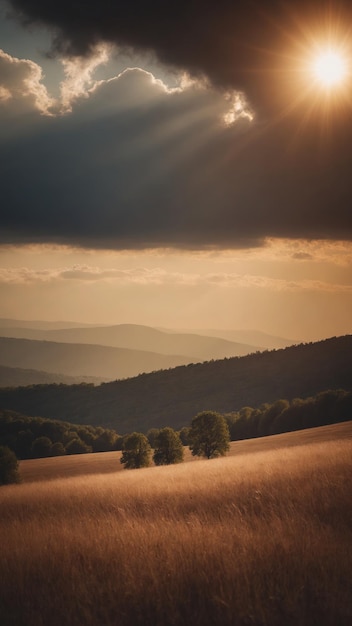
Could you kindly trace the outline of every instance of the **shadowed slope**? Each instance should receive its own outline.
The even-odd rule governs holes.
[[[0,407],[29,415],[36,415],[79,423],[101,425],[114,428],[121,434],[135,430],[147,431],[151,427],[171,426],[177,429],[189,424],[194,415],[203,410],[214,410],[224,413],[238,410],[247,405],[256,407],[265,402],[271,403],[281,398],[292,399],[296,397],[306,398],[328,389],[351,389],[352,353],[352,335],[309,344],[290,347],[282,350],[255,354],[244,357],[186,366],[167,371],[161,371],[95,387],[85,386],[39,386],[30,388],[0,389]],[[104,361],[96,361],[97,371],[104,366]]]

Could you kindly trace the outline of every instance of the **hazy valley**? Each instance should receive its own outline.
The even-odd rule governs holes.
[[[65,323],[48,323],[39,321],[29,322],[6,319],[0,320],[0,366],[13,369],[0,370],[0,387],[13,386],[55,382],[59,383],[92,382],[96,384],[100,382],[132,377],[142,373],[171,368],[181,365],[248,354],[261,349],[254,345],[231,341],[220,337],[199,334],[162,331],[147,326],[123,324],[114,326],[75,326],[65,327]],[[267,337],[267,342],[275,343],[276,339]],[[19,370],[33,370],[30,374]]]

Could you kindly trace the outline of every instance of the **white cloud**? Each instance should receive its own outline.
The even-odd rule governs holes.
[[[40,270],[36,269],[31,269],[27,267],[23,267],[19,268],[0,268],[0,283],[5,284],[18,284],[23,285],[35,283],[51,282],[59,278],[60,274],[60,270],[44,269]]]
[[[68,281],[75,281],[83,283],[112,283],[116,285],[163,285],[168,286],[175,285],[190,286],[207,285],[214,288],[245,288],[275,291],[293,291],[343,293],[352,293],[352,285],[335,284],[319,280],[307,280],[295,281],[273,278],[257,275],[222,272],[195,273],[177,272],[168,271],[159,267],[151,268],[135,268],[131,269],[103,268],[86,265],[74,265],[70,267],[43,269],[31,269],[26,267],[18,268],[0,268],[0,284],[35,284]]]
[[[60,94],[58,98],[52,97],[43,83],[44,77],[42,69],[37,63],[27,59],[21,59],[14,57],[0,49],[0,104],[9,102],[12,109],[15,103],[20,110],[35,110],[39,113],[46,116],[58,116],[72,111],[73,104],[78,98],[89,97],[90,91],[97,83],[93,78],[94,71],[109,59],[109,47],[101,45],[95,49],[94,53],[89,57],[61,58],[60,61],[63,67],[65,78],[60,84]]]
[[[0,102],[5,102],[10,99],[11,99],[12,96],[10,90],[7,88],[1,85],[0,88]]]
[[[94,50],[93,54],[88,57],[78,57],[62,58],[61,61],[64,71],[65,78],[60,85],[60,97],[57,103],[58,113],[68,113],[72,111],[73,104],[79,98],[90,96],[90,90],[95,87],[98,82],[92,78],[96,69],[101,65],[107,62],[109,58],[109,46],[101,44]]]
[[[325,240],[275,238],[267,237],[263,242],[263,247],[257,247],[249,248],[242,250],[222,250],[220,254],[214,251],[214,256],[218,257],[220,261],[225,257],[231,260],[245,258],[268,262],[268,261],[293,262],[308,263],[313,264],[326,263],[342,267],[347,267],[352,265],[352,242],[345,240]]]
[[[254,117],[254,113],[249,106],[243,93],[232,91],[225,94],[225,98],[229,104],[229,110],[225,113],[223,118],[226,125],[231,126],[239,120],[244,119],[248,121],[253,121]]]
[[[101,102],[113,85],[123,81],[123,87],[126,92],[126,100],[131,104],[135,98],[134,106],[140,106],[140,97],[145,102],[161,95],[175,95],[189,91],[194,97],[208,95],[210,100],[217,102],[218,115],[229,127],[241,119],[252,120],[253,116],[242,94],[234,91],[226,92],[217,91],[204,79],[193,80],[185,73],[180,73],[176,86],[170,87],[162,80],[150,72],[138,67],[128,67],[112,78],[101,80],[94,79],[94,72],[103,64],[107,64],[112,47],[102,43],[87,57],[63,57],[59,59],[63,68],[65,79],[59,84],[59,98],[52,97],[43,83],[44,77],[42,69],[38,64],[28,59],[21,59],[14,57],[0,49],[0,105],[11,102],[12,110],[15,102],[20,110],[35,110],[43,116],[60,116],[72,112],[74,106],[79,107],[79,101],[89,99],[93,96]],[[121,102],[116,104],[121,108]],[[144,87],[144,94],[140,95]]]
[[[43,78],[42,68],[33,61],[26,59],[19,59],[8,54],[0,49],[0,105],[11,101],[11,108],[17,107],[21,110],[36,110],[44,115],[52,115],[50,110],[54,103],[54,99],[50,97],[46,88],[42,82]]]

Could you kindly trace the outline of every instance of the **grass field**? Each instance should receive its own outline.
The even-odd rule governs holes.
[[[132,471],[121,471],[117,452],[21,462],[23,484],[2,487],[0,491],[1,579],[0,626],[143,626],[350,626],[352,622],[352,426],[352,422],[343,424],[232,444],[230,455],[226,458]]]
[[[59,457],[28,460],[20,462],[20,470],[22,482],[27,482],[47,480],[91,474],[116,472],[125,468],[120,464],[121,452],[116,452],[101,453],[78,455],[70,455]],[[308,444],[318,442],[328,442],[352,438],[352,421],[339,424],[331,425],[261,438],[242,441],[231,442],[228,456],[246,454]],[[197,460],[191,454],[188,448],[185,448],[185,462]]]

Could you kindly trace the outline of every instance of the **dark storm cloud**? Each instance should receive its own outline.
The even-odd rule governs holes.
[[[211,0],[176,2],[63,0],[57,4],[45,0],[12,0],[10,4],[28,22],[44,23],[53,30],[56,49],[67,54],[88,54],[100,40],[140,50],[153,50],[162,61],[209,78],[214,86],[207,90],[195,87],[169,95],[141,71],[127,72],[118,79],[103,84],[86,100],[76,105],[73,114],[59,119],[43,119],[34,132],[4,141],[0,147],[2,211],[0,237],[3,242],[49,241],[112,248],[167,246],[189,247],[259,245],[266,236],[309,238],[352,239],[350,164],[352,160],[352,131],[350,106],[331,111],[331,121],[323,129],[319,101],[315,111],[309,98],[291,112],[290,99],[301,95],[290,85],[292,77],[287,71],[287,56],[291,46],[323,19],[328,3],[318,1],[302,2]],[[226,111],[222,88],[243,90],[256,114],[252,123],[242,119],[227,129],[219,121]],[[340,22],[349,24],[348,3],[333,3]]]
[[[351,18],[351,3],[345,0],[337,2],[314,0],[179,0],[172,2],[161,0],[61,0],[55,3],[44,0],[9,0],[11,7],[25,22],[44,24],[52,29],[55,37],[54,48],[67,54],[87,54],[100,40],[140,50],[150,50],[155,52],[160,60],[185,69],[192,73],[204,73],[215,83],[245,91],[252,105],[258,110],[267,112],[277,105],[277,94],[272,78],[278,81],[278,74],[283,71],[282,60],[295,37],[302,40],[302,23],[313,28],[315,23],[321,24],[333,5],[336,10],[340,21]]]
[[[147,73],[140,70],[130,70],[113,80],[102,83],[88,99],[82,101],[71,115],[59,118],[44,118],[34,131],[3,141],[0,148],[1,172],[1,242],[52,242],[74,244],[90,247],[135,248],[166,246],[193,248],[259,245],[265,236],[352,239],[350,168],[350,138],[343,125],[336,130],[332,141],[322,150],[314,128],[306,128],[302,145],[294,140],[289,122],[260,127],[241,119],[228,129],[220,122],[229,105],[217,91],[192,86],[182,92],[169,93]]]

